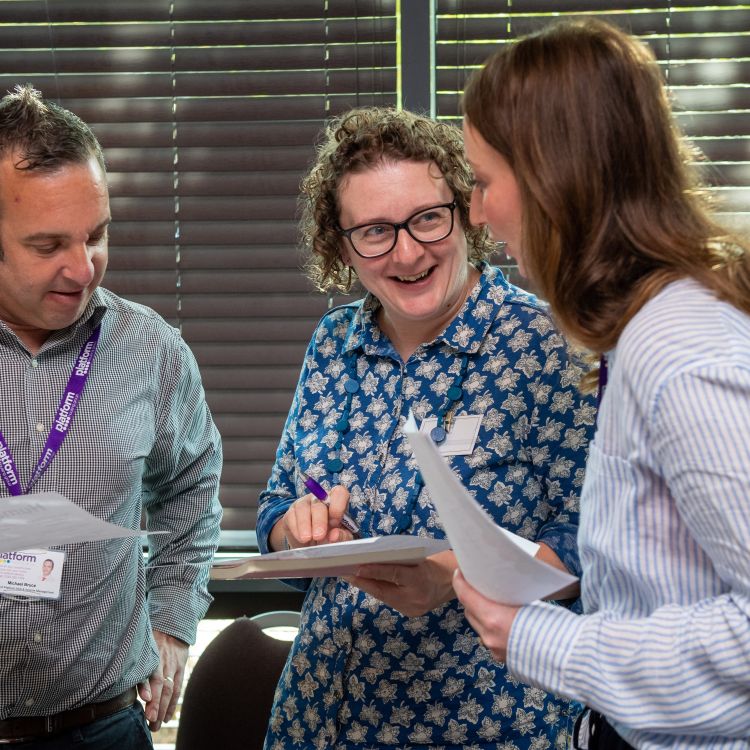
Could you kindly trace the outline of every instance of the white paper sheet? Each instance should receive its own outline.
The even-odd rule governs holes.
[[[98,519],[57,492],[45,492],[3,498],[0,502],[0,553],[27,549],[114,538],[140,537],[147,532],[130,529]]]
[[[344,542],[281,551],[264,555],[259,555],[214,562],[210,576],[215,579],[256,578],[300,578],[346,575],[354,572],[359,566],[371,563],[388,563],[415,564],[426,557],[449,548],[449,541],[409,535],[394,535],[367,538]]]
[[[420,468],[425,483],[464,576],[471,585],[488,598],[508,604],[524,604],[548,596],[573,582],[576,578],[534,558],[536,545],[498,526],[464,487],[439,452],[430,437],[419,432],[415,419],[410,415],[404,429]]]

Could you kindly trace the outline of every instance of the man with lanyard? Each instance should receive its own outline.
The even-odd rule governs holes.
[[[0,585],[0,743],[27,749],[61,750],[76,747],[125,750],[152,748],[150,732],[171,718],[179,695],[188,648],[211,599],[206,590],[208,568],[218,541],[221,512],[217,496],[222,458],[220,440],[207,406],[196,362],[178,332],[148,308],[125,301],[99,286],[106,268],[110,213],[103,154],[94,134],[77,116],[47,101],[27,85],[0,99],[0,503],[19,494],[56,491],[103,520],[137,530],[144,511],[148,530],[168,533],[149,537],[149,558],[145,566],[139,539],[116,539],[37,550],[39,561],[50,559],[56,571],[53,583],[26,597],[14,587],[31,555],[17,552],[4,555]]]

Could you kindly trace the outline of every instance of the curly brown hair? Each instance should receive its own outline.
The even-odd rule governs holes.
[[[305,270],[320,291],[339,290],[348,293],[356,280],[356,273],[342,262],[339,217],[338,189],[345,175],[370,169],[383,160],[429,162],[435,163],[454,195],[469,249],[468,259],[473,263],[487,258],[494,248],[484,227],[472,227],[469,220],[469,205],[473,182],[472,172],[464,157],[462,133],[457,127],[406,111],[380,107],[366,107],[351,110],[331,120],[323,131],[314,164],[301,183],[300,210],[301,244],[309,252]]]

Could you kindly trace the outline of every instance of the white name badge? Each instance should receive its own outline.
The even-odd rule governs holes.
[[[58,599],[60,595],[61,575],[65,559],[65,552],[41,549],[29,549],[10,552],[0,552],[0,594],[22,596],[35,598]]]
[[[439,453],[444,456],[461,455],[468,455],[473,452],[482,417],[481,415],[462,415],[453,418],[451,429],[447,434],[445,441],[437,446]],[[429,435],[432,429],[437,426],[437,417],[430,417],[423,420],[420,426],[420,432]]]

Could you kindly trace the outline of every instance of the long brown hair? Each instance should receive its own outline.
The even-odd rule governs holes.
[[[550,304],[560,326],[574,340],[599,354],[613,347],[627,322],[649,298],[675,278],[692,277],[735,306],[750,313],[750,253],[747,245],[712,219],[712,204],[693,164],[702,155],[679,133],[656,59],[644,43],[608,24],[592,20],[558,23],[498,50],[468,83],[463,98],[464,113],[472,126],[507,160],[515,174],[523,200],[522,242],[529,275]]]

